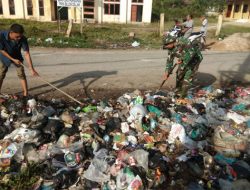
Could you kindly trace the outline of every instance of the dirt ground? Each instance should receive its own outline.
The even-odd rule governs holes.
[[[222,51],[249,51],[250,49],[250,33],[236,33],[228,37],[223,40],[219,41],[215,43],[211,46],[211,50]]]
[[[96,100],[105,101],[113,99],[114,100],[126,93],[130,93],[140,89],[133,89],[128,88],[120,89],[110,89],[94,88],[96,89],[91,89],[87,94],[83,91],[85,90],[73,90],[67,91],[68,94],[73,97],[77,100],[85,104],[86,103],[90,102],[88,101]],[[39,99],[46,100],[50,100],[54,99],[58,100],[62,100],[66,102],[76,103],[75,101],[70,98],[57,91],[52,91],[48,94],[44,95],[42,94],[38,96],[36,96],[34,97]],[[148,93],[154,92],[152,93],[157,92],[157,89],[141,89],[139,90],[143,92],[150,92]],[[160,92],[166,93],[173,89],[165,88]]]

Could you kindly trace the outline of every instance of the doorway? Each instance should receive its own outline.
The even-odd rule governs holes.
[[[143,5],[132,5],[131,10],[131,21],[134,22],[142,22]]]
[[[232,4],[230,5],[228,5],[227,12],[226,11],[226,16],[227,18],[231,17],[232,8]]]
[[[58,20],[59,18],[57,17],[60,17],[60,21],[61,20],[68,20],[68,7],[57,7],[57,1],[54,1],[55,16],[55,20]],[[60,10],[59,11],[59,12],[56,11]]]

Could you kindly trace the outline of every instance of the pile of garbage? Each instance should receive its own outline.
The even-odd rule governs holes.
[[[250,185],[250,145],[250,88],[242,87],[233,87],[225,89],[215,89],[211,86],[194,91],[189,91],[187,98],[181,99],[176,96],[174,92],[142,92],[137,90],[132,93],[126,93],[115,100],[85,100],[86,105],[82,107],[55,99],[48,101],[44,100],[28,99],[27,102],[13,96],[1,96],[0,141],[0,189],[74,189],[126,190],[159,189],[188,189],[192,190],[213,189],[235,189],[239,190],[248,189]]]

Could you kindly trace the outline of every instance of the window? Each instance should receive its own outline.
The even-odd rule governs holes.
[[[40,16],[44,16],[44,1],[43,0],[39,0],[39,14]]]
[[[114,15],[119,15],[120,13],[120,0],[105,0],[104,3],[104,12],[105,14]]]
[[[132,0],[133,3],[143,3],[143,0]]]
[[[235,6],[235,11],[233,12],[238,13],[240,9],[240,5],[238,4],[236,5]]]
[[[3,14],[2,1],[3,0],[0,0],[0,14]]]
[[[27,11],[28,15],[33,15],[33,7],[32,0],[27,0]]]
[[[243,13],[247,13],[248,11],[248,4],[244,4],[243,9]]]
[[[88,18],[93,19],[94,17],[94,12],[95,4],[94,0],[84,0],[83,3],[84,14],[84,18]]]
[[[15,7],[14,0],[9,0],[9,11],[10,15],[15,15]]]

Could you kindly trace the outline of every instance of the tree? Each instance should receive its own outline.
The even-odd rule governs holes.
[[[200,16],[204,14],[209,10],[213,9],[218,12],[222,12],[226,4],[226,0],[153,0],[153,5],[152,18],[155,20],[159,20],[160,13],[165,13],[165,20],[172,20],[176,18],[182,18],[186,16],[188,14],[192,13],[193,16]]]
[[[187,11],[187,9],[184,5],[186,4],[186,0],[154,0],[153,3],[152,18],[156,20],[158,20],[160,15],[160,13],[165,13],[165,19],[167,20],[171,20],[175,18],[181,18],[186,15]]]

